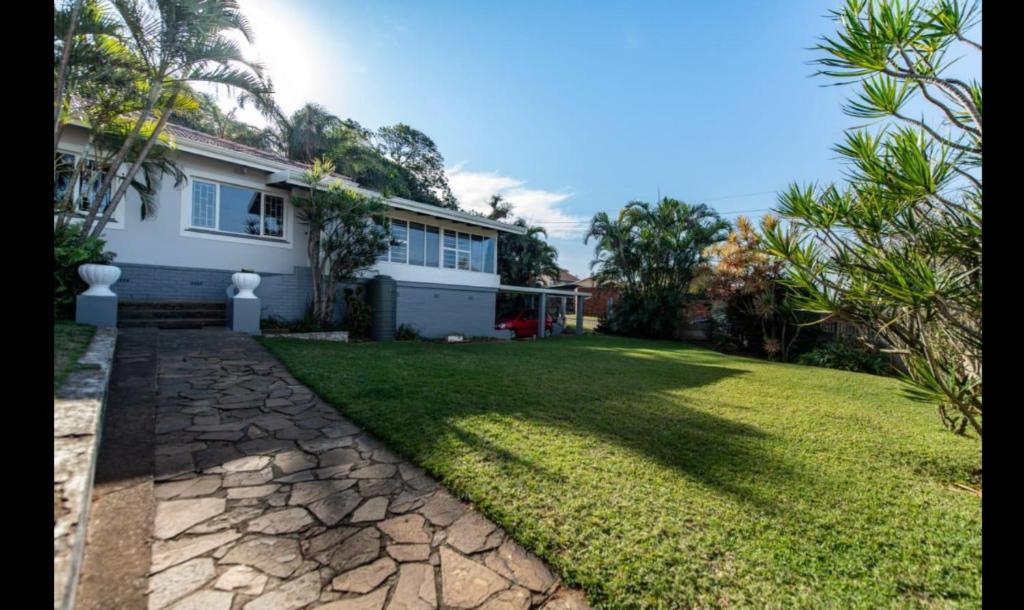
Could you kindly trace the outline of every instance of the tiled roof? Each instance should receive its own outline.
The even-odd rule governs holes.
[[[176,139],[181,139],[226,149],[260,158],[277,163],[305,169],[308,165],[291,160],[284,156],[257,148],[245,145],[226,139],[217,137],[200,131],[170,123],[165,128]]]
[[[561,269],[560,268],[559,273],[558,282],[574,282],[579,280],[579,278],[568,271],[569,270]]]

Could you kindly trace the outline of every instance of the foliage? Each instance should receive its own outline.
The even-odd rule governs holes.
[[[236,119],[237,107],[226,113],[222,111],[215,98],[208,93],[196,92],[197,107],[182,113],[174,117],[173,123],[221,138],[263,150],[272,151],[278,144],[278,133],[270,127],[260,129]]]
[[[558,276],[559,270],[557,262],[558,250],[546,242],[547,232],[542,226],[530,225],[521,217],[510,224],[525,229],[525,234],[519,235],[510,233],[502,234],[497,246],[497,270],[503,284],[519,286],[538,286],[542,276]],[[496,193],[489,202],[491,209],[486,218],[493,220],[507,220],[514,207]],[[513,299],[517,306],[522,306],[521,299]]]
[[[334,169],[333,163],[326,159],[317,159],[305,173],[303,179],[310,189],[306,197],[293,197],[292,202],[301,221],[308,224],[307,254],[311,264],[313,280],[313,315],[324,329],[331,323],[337,286],[353,279],[360,272],[373,266],[379,254],[387,249],[390,239],[385,224],[373,222],[375,217],[382,217],[386,208],[378,198],[367,197],[332,180]]]
[[[982,594],[981,501],[950,484],[969,480],[979,446],[977,439],[952,437],[934,423],[934,414],[898,394],[895,379],[737,357],[683,344],[600,335],[544,341],[451,345],[421,342],[391,342],[360,346],[265,338],[261,341],[301,381],[360,426],[443,481],[457,495],[467,499],[529,550],[540,554],[569,585],[580,587],[594,608],[978,608]]]
[[[78,274],[78,268],[83,264],[111,264],[115,255],[104,251],[105,241],[98,237],[90,237],[80,240],[80,225],[74,224],[61,227],[54,230],[54,263],[53,267],[54,289],[54,316],[58,319],[69,319],[74,317],[75,297],[88,287]]]
[[[603,211],[594,216],[584,241],[595,239],[595,260],[590,264],[600,284],[618,286],[622,295],[601,327],[602,332],[650,337],[669,338],[678,337],[682,326],[682,308],[694,280],[707,260],[706,248],[725,238],[730,224],[705,204],[692,205],[666,197],[653,206],[648,202],[632,201],[613,220]]]
[[[981,317],[982,279],[981,83],[946,76],[950,51],[981,52],[981,47],[965,35],[979,20],[978,5],[946,0],[911,4],[849,0],[843,9],[831,13],[839,32],[819,43],[821,74],[861,86],[859,94],[844,109],[856,118],[884,121],[876,131],[866,127],[850,129],[835,149],[848,166],[847,186],[792,186],[779,197],[779,213],[789,222],[766,228],[765,246],[789,265],[785,282],[802,293],[798,305],[814,311],[837,314],[877,333],[877,338],[901,356],[912,396],[936,405],[946,427],[961,434],[970,429],[981,437],[982,387]],[[926,108],[920,119],[913,118],[906,106],[913,102]]]
[[[891,372],[892,368],[884,356],[875,351],[870,351],[859,347],[846,340],[835,340],[819,346],[800,355],[797,360],[799,364],[881,375]]]
[[[200,111],[205,116],[197,121],[200,129],[209,133],[285,155],[290,159],[306,163],[325,156],[333,162],[338,172],[355,180],[363,187],[377,190],[388,196],[395,196],[458,210],[458,204],[448,185],[443,158],[431,139],[420,131],[403,124],[382,128],[375,132],[365,128],[353,119],[342,119],[320,104],[308,103],[287,117],[277,108],[271,114],[273,126],[262,130],[231,120],[231,114],[224,116],[217,107]]]
[[[444,160],[432,139],[422,132],[402,123],[391,126],[382,127],[377,131],[376,138],[377,148],[383,156],[409,172],[414,179],[411,183],[422,191],[416,199],[454,209],[458,209],[458,203],[450,189],[444,169]]]
[[[701,268],[695,283],[695,289],[704,289],[709,297],[720,302],[725,324],[712,324],[729,347],[753,353],[764,353],[771,359],[790,360],[796,347],[808,344],[809,334],[817,334],[817,328],[804,326],[817,317],[800,311],[794,306],[791,291],[779,283],[783,270],[783,261],[763,250],[760,237],[752,223],[744,216],[739,216],[734,227],[725,240],[709,247],[705,253],[713,262]],[[775,220],[767,215],[763,221],[769,225]]]
[[[203,83],[225,86],[265,108],[270,102],[271,87],[258,63],[247,60],[232,35],[238,33],[251,44],[252,33],[235,0],[119,0],[110,3],[70,0],[55,8],[54,27],[54,156],[64,126],[73,119],[85,124],[89,131],[86,147],[70,183],[75,183],[85,160],[96,156],[103,176],[94,194],[94,201],[110,200],[104,208],[93,204],[86,212],[80,239],[100,235],[129,188],[134,188],[141,169],[150,191],[155,190],[155,181],[173,165],[165,153],[169,143],[162,131],[174,114],[194,110],[199,104],[191,85]],[[64,200],[56,209],[58,227],[66,223],[79,204]],[[161,158],[144,169],[155,149]],[[150,211],[155,202],[150,199],[143,212]]]
[[[396,339],[400,341],[413,341],[422,339],[419,333],[414,326],[402,323],[398,328],[396,334]]]
[[[344,321],[345,328],[350,334],[352,338],[364,338],[368,336],[372,325],[373,307],[365,300],[361,286],[350,289],[345,289],[345,297],[346,309]]]

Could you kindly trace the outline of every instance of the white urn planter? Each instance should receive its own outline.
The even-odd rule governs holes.
[[[91,287],[82,294],[86,296],[117,296],[111,291],[110,286],[119,280],[122,271],[117,267],[111,265],[93,264],[83,264],[78,269],[79,276]]]
[[[257,273],[240,272],[232,274],[232,282],[234,286],[238,291],[233,298],[240,299],[255,299],[257,298],[253,291],[258,287],[261,282],[261,278]]]

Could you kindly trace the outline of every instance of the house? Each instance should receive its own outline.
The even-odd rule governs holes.
[[[565,269],[559,268],[559,273],[557,277],[553,277],[549,275],[542,275],[539,279],[540,285],[551,287],[555,287],[570,284],[579,280],[580,279]]]
[[[262,279],[255,293],[261,300],[261,317],[293,320],[303,317],[312,290],[307,250],[308,226],[300,221],[290,200],[308,190],[302,179],[306,166],[276,155],[175,125],[165,128],[175,144],[174,159],[188,178],[177,187],[169,175],[160,184],[157,213],[141,218],[139,194],[129,189],[103,233],[109,250],[117,254],[114,263],[123,273],[113,288],[122,303],[134,301],[224,302],[232,274],[244,268],[258,273]],[[426,338],[457,332],[470,336],[494,336],[495,303],[500,281],[497,271],[497,241],[502,233],[523,234],[526,229],[480,216],[395,197],[384,197],[396,244],[360,280],[366,280],[380,273],[397,281],[397,324],[411,325]],[[67,125],[58,150],[69,162],[82,153],[87,134],[83,126]],[[381,196],[338,174],[332,178],[363,194]],[[73,188],[85,188],[84,180]]]
[[[587,277],[556,286],[561,289],[577,290],[581,293],[589,295],[584,304],[584,315],[602,318],[606,316],[611,306],[619,299],[620,295],[618,288],[607,285],[600,285],[594,277]]]

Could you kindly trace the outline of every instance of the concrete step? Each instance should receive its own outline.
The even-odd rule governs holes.
[[[198,329],[209,326],[226,326],[226,320],[222,317],[217,318],[167,318],[145,319],[126,319],[122,318],[118,320],[118,326],[122,328],[149,328],[172,329]]]
[[[219,318],[223,319],[225,315],[225,309],[205,308],[175,309],[151,308],[130,308],[128,309],[119,310],[119,319],[126,320],[166,319],[185,318]]]
[[[118,306],[120,311],[147,310],[186,310],[190,309],[207,310],[217,310],[224,311],[226,308],[226,301],[209,301],[205,302],[185,301],[121,301]]]

